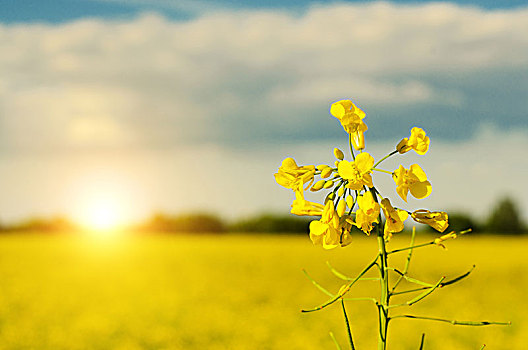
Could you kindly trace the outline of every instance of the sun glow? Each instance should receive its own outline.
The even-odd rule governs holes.
[[[94,237],[107,238],[125,235],[128,227],[142,220],[145,211],[144,200],[145,196],[142,190],[142,184],[131,180],[130,176],[124,171],[107,166],[107,167],[83,173],[71,186],[70,196],[71,200],[71,209],[70,214],[74,222],[80,226],[85,233]]]
[[[116,198],[106,197],[102,197],[100,198],[94,198],[88,203],[86,203],[86,207],[80,219],[80,224],[87,229],[102,233],[107,233],[110,231],[114,231],[123,225],[123,217],[122,210]]]

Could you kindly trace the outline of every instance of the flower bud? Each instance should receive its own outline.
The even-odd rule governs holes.
[[[332,174],[333,170],[331,167],[328,167],[324,168],[321,172],[321,176],[322,178],[326,178],[330,176]]]
[[[323,188],[327,189],[333,187],[334,183],[334,181],[330,180],[328,181],[326,181],[323,186]]]
[[[343,186],[341,187],[340,187],[337,193],[338,196],[340,197],[344,195],[345,187]]]
[[[408,146],[408,138],[404,138],[397,144],[396,149],[400,154],[403,154],[407,152],[412,149],[412,148]]]
[[[324,180],[318,180],[310,189],[310,191],[314,192],[322,189],[326,181]]]
[[[352,196],[347,196],[345,200],[346,200],[346,203],[349,209],[351,209],[354,203],[354,200]]]
[[[335,198],[335,194],[334,192],[330,192],[326,197],[324,202],[325,204],[329,201],[333,200]]]
[[[316,166],[317,170],[321,171],[325,169],[325,168],[329,168],[329,166],[325,164],[320,164],[322,165],[318,165],[317,168]]]
[[[346,205],[345,201],[341,200],[338,204],[337,209],[337,213],[340,217],[344,215],[346,210]]]
[[[342,151],[339,149],[338,148],[334,148],[334,154],[337,159],[342,160],[344,159],[344,155]]]

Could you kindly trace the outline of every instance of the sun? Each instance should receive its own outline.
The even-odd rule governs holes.
[[[144,199],[144,195],[138,184],[131,181],[124,173],[110,169],[106,169],[85,173],[71,185],[71,208],[70,214],[72,218],[82,229],[85,233],[95,237],[116,237],[126,233],[126,228],[136,222],[138,217],[142,217]]]
[[[77,220],[82,227],[89,232],[93,233],[100,236],[107,236],[112,235],[122,227],[124,223],[123,209],[123,205],[118,198],[109,194],[100,194],[102,195],[93,196],[89,198],[83,203],[82,208],[77,215]]]
[[[107,198],[101,198],[103,199],[94,200],[90,207],[86,209],[85,218],[83,225],[89,228],[99,231],[106,231],[116,229],[121,223],[119,208],[115,200]]]

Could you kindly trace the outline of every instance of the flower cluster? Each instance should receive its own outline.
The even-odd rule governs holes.
[[[369,153],[363,151],[365,147],[364,133],[369,129],[364,121],[366,114],[350,100],[342,100],[331,104],[330,114],[339,120],[349,137],[351,160],[346,160],[343,152],[337,148],[334,149],[335,161],[333,165],[322,164],[317,166],[313,165],[298,166],[294,159],[286,157],[275,176],[278,184],[293,190],[295,198],[292,204],[291,214],[305,216],[320,216],[320,220],[315,220],[310,223],[310,238],[314,244],[321,245],[326,249],[331,249],[339,246],[343,247],[351,243],[351,231],[354,226],[369,236],[375,224],[382,224],[381,211],[384,217],[384,240],[389,240],[393,233],[401,232],[404,228],[404,221],[410,217],[417,222],[427,224],[442,233],[448,227],[448,215],[443,212],[433,212],[423,209],[419,209],[412,212],[393,207],[389,199],[382,196],[373,183],[372,172],[376,171],[391,174],[396,186],[396,193],[406,202],[409,193],[418,200],[431,195],[432,187],[425,173],[418,164],[412,164],[407,170],[402,164],[392,172],[376,168],[382,161],[396,154],[403,154],[412,150],[421,156],[428,152],[430,140],[423,129],[416,127],[411,128],[410,136],[402,139],[393,151],[377,162]],[[323,204],[305,200],[304,192],[308,189],[313,192],[325,189],[329,191]],[[354,155],[354,150],[361,152]],[[316,175],[320,178],[316,182]]]

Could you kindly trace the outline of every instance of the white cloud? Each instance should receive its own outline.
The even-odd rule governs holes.
[[[3,77],[0,94],[4,143],[44,150],[51,143],[56,147],[69,147],[69,126],[78,118],[107,119],[116,134],[115,145],[123,139],[123,147],[135,142],[137,147],[184,144],[190,142],[237,140],[243,135],[254,133],[247,122],[250,118],[266,119],[269,132],[285,118],[285,105],[289,105],[287,116],[295,123],[304,121],[307,110],[326,110],[329,101],[350,96],[366,105],[387,111],[379,114],[379,118],[389,118],[392,107],[405,108],[418,105],[446,105],[454,108],[478,105],[475,89],[482,86],[486,71],[499,74],[485,81],[489,93],[496,82],[506,84],[508,77],[500,75],[500,71],[521,72],[528,68],[528,8],[502,11],[490,11],[444,3],[421,5],[399,5],[378,2],[367,4],[314,6],[301,15],[263,10],[213,13],[184,22],[173,22],[152,13],[133,20],[121,21],[88,19],[60,25],[0,25],[0,73]],[[43,135],[27,138],[21,125],[35,125],[29,129]],[[108,146],[100,137],[92,142]],[[518,94],[526,87],[518,86]],[[456,79],[459,73],[465,80]],[[522,110],[522,101],[516,108]]]

